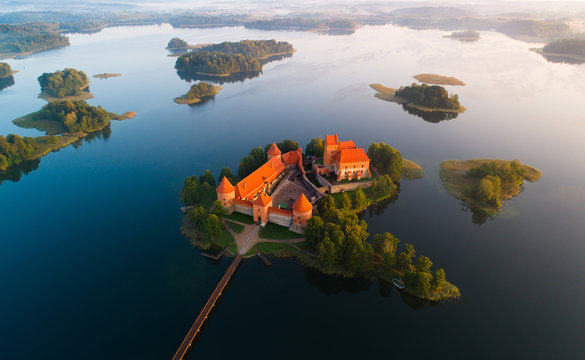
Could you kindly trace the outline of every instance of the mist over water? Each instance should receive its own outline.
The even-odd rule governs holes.
[[[585,65],[554,64],[529,49],[538,45],[520,42],[493,32],[482,32],[479,42],[462,43],[442,37],[451,32],[411,30],[392,26],[361,27],[352,35],[331,36],[306,32],[248,30],[241,27],[202,29],[175,29],[165,25],[107,28],[96,34],[70,34],[71,46],[7,62],[17,71],[14,85],[0,92],[0,133],[36,136],[40,132],[18,128],[10,121],[44,106],[36,78],[42,73],[73,66],[89,75],[112,71],[123,76],[103,80],[91,78],[92,104],[117,113],[136,111],[137,117],[112,124],[110,133],[52,153],[0,184],[0,287],[2,357],[8,359],[170,359],[231,261],[210,262],[179,232],[182,221],[178,194],[186,177],[210,169],[217,175],[223,165],[236,170],[241,157],[253,147],[291,137],[303,146],[313,137],[334,133],[363,147],[382,140],[424,167],[425,178],[403,183],[398,199],[365,212],[369,233],[389,231],[446,270],[448,280],[461,288],[460,302],[433,305],[412,300],[377,280],[344,280],[326,277],[289,260],[272,259],[271,269],[254,259],[244,261],[195,344],[191,358],[267,357],[284,358],[371,358],[375,356],[479,358],[582,358],[585,315],[584,261],[585,175],[585,118],[580,106],[585,95]],[[175,36],[192,44],[251,39],[274,39],[291,42],[296,50],[292,57],[268,63],[256,77],[225,83],[213,100],[196,107],[175,104],[172,99],[186,93],[192,84],[180,78],[164,46]],[[438,173],[441,160],[479,158],[517,159],[542,171],[542,180],[527,184],[519,196],[505,203],[498,216],[481,225],[472,223],[472,214],[442,188]],[[449,120],[429,122],[396,104],[376,99],[369,83],[380,83],[393,88],[413,83],[412,74],[433,73],[460,78],[467,86],[448,87],[468,110]]]

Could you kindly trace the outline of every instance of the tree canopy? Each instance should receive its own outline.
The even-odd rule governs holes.
[[[7,63],[0,63],[0,78],[6,78],[12,75],[12,70],[9,64]]]
[[[183,49],[188,48],[188,43],[185,41],[179,38],[174,38],[170,40],[167,46],[168,49]]]
[[[368,149],[368,156],[371,161],[371,166],[376,167],[381,174],[387,174],[395,182],[400,182],[402,175],[402,157],[399,151],[388,145],[383,142],[381,143],[371,143]]]
[[[543,48],[543,52],[548,53],[556,54],[573,55],[585,58],[585,39],[565,39],[561,40],[554,41],[548,44]]]
[[[224,42],[217,44],[213,44],[205,46],[196,51],[209,52],[219,52],[228,55],[240,54],[248,58],[255,58],[257,59],[277,54],[288,53],[292,53],[294,50],[293,45],[285,41],[277,41],[273,39],[271,40],[244,40],[237,42]]]
[[[46,105],[38,112],[34,116],[34,120],[51,120],[59,122],[63,125],[66,131],[72,133],[81,132],[91,132],[102,129],[109,124],[112,115],[100,106],[95,107],[82,100],[78,101],[69,101],[53,102]]]
[[[445,88],[441,86],[414,83],[410,86],[402,87],[395,92],[395,96],[406,99],[414,104],[430,108],[447,109],[459,109],[460,107],[458,95],[454,95],[450,96]]]
[[[14,25],[0,24],[0,52],[19,53],[35,52],[53,48],[65,46],[69,45],[69,39],[58,32],[59,28],[58,24],[40,23],[33,23],[22,25]]]
[[[205,82],[200,82],[197,84],[193,85],[189,91],[186,95],[186,99],[198,99],[202,97],[216,95],[218,91],[216,87],[212,84]]]
[[[5,170],[9,167],[17,164],[23,161],[32,159],[38,147],[38,145],[32,137],[26,137],[22,138],[20,135],[10,134],[5,137],[0,134],[0,170]]]
[[[306,145],[305,152],[308,156],[323,157],[324,147],[324,143],[321,137],[317,138],[314,138]]]
[[[53,73],[44,73],[38,77],[38,80],[42,90],[52,96],[59,98],[69,96],[77,96],[81,94],[82,88],[86,87],[89,82],[87,75],[82,71],[70,68],[65,68],[67,69],[57,71]]]
[[[260,146],[251,150],[248,156],[244,156],[241,160],[238,170],[238,176],[242,179],[250,174],[264,164],[267,160],[267,156],[265,150]]]
[[[243,55],[239,54],[228,55],[220,53],[216,53],[197,51],[182,55],[176,61],[175,67],[179,72],[205,74],[210,75],[229,75],[233,73],[242,72],[260,71],[263,68],[256,58],[247,58]]]

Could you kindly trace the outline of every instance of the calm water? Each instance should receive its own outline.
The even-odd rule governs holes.
[[[404,183],[398,200],[380,212],[366,215],[371,233],[389,231],[446,270],[448,279],[460,287],[463,296],[457,304],[415,304],[378,281],[344,281],[321,276],[298,265],[294,260],[274,260],[274,267],[266,268],[254,258],[244,262],[192,351],[192,358],[221,359],[233,356],[288,358],[373,358],[377,356],[475,358],[551,358],[580,359],[585,357],[585,285],[585,164],[585,122],[581,106],[585,97],[585,66],[550,63],[528,49],[535,46],[485,32],[479,42],[468,44],[441,38],[446,33],[387,27],[363,27],[351,36],[330,36],[297,32],[264,32],[235,28],[178,30],[167,26],[111,28],[94,35],[71,35],[71,47],[8,61],[18,72],[15,85],[0,92],[0,134],[38,135],[38,131],[16,128],[10,120],[41,108],[37,78],[41,73],[73,66],[91,75],[104,72],[123,73],[123,77],[91,81],[92,103],[114,112],[137,111],[137,118],[111,124],[111,134],[48,155],[18,182],[6,181],[0,185],[0,357],[4,359],[170,359],[231,260],[214,263],[205,260],[180,233],[181,218],[177,194],[185,177],[209,168],[217,175],[224,164],[236,170],[240,157],[252,147],[290,137],[304,145],[312,138],[334,132],[365,147],[372,141],[385,141],[425,167],[425,179]],[[196,43],[274,38],[292,42],[297,50],[293,57],[265,65],[262,75],[242,82],[226,83],[214,100],[195,107],[175,104],[172,99],[185,93],[190,85],[178,77],[164,47],[174,36]],[[483,225],[472,224],[471,215],[443,190],[438,173],[441,160],[473,157],[516,158],[543,171],[544,176],[503,207],[499,216]],[[452,88],[468,111],[454,119],[431,123],[404,111],[401,106],[376,99],[368,83],[379,82],[391,87],[410,84],[412,75],[424,72],[460,77],[468,86]]]

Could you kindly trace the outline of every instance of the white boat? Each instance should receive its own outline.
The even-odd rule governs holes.
[[[405,288],[405,286],[402,280],[397,278],[393,278],[392,280],[392,284],[399,289],[401,289],[401,290]]]

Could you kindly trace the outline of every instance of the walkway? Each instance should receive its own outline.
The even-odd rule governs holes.
[[[237,255],[217,286],[189,331],[172,359],[175,360],[183,360],[187,354],[194,340],[217,301],[242,260],[242,255]]]

